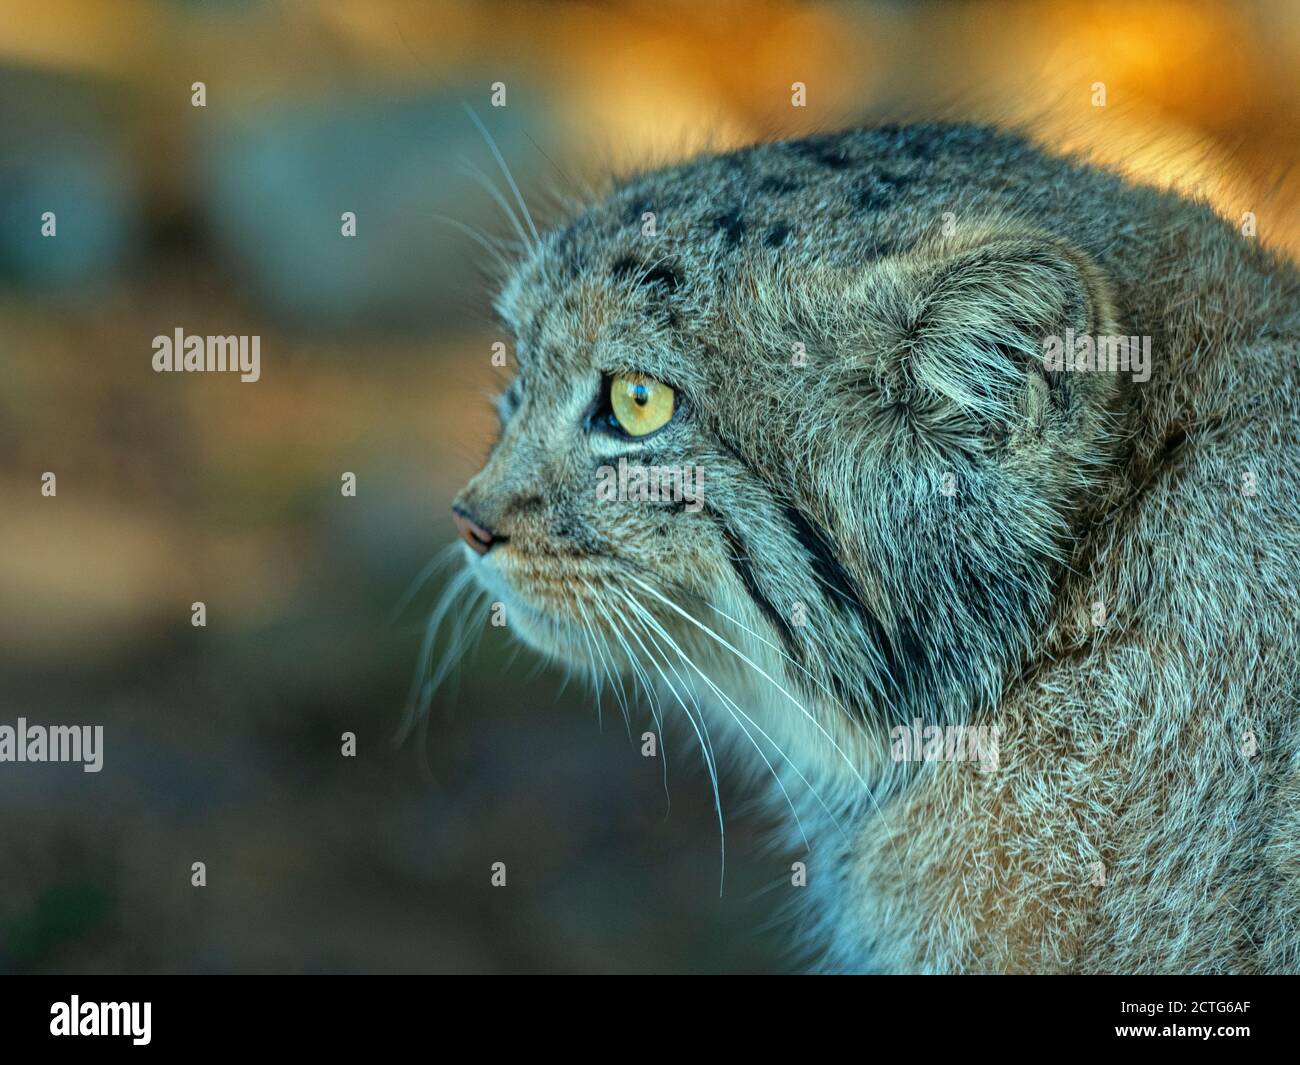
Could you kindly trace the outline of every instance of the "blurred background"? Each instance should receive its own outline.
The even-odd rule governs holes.
[[[394,744],[426,616],[444,577],[411,585],[451,535],[448,502],[485,454],[494,431],[490,257],[462,228],[512,236],[476,169],[505,185],[462,100],[482,116],[540,224],[620,172],[708,148],[871,121],[971,117],[1026,125],[1044,141],[1207,198],[1229,218],[1253,211],[1261,240],[1300,252],[1300,193],[1293,170],[1300,126],[1300,7],[1291,0],[1221,3],[695,3],[387,2],[383,0],[0,0],[0,723],[104,724],[105,767],[0,764],[0,972],[163,971],[751,972],[787,969],[779,916],[793,854],[771,849],[741,782],[723,778],[727,885],[719,898],[719,840],[711,790],[691,740],[667,738],[669,809],[658,759],[643,758],[607,697],[602,729],[590,694],[519,653],[485,616],[461,619],[481,640],[418,734]],[[261,336],[262,380],[152,372],[152,337],[186,333]],[[207,863],[208,887],[190,887],[191,862]],[[340,757],[341,732],[357,734],[357,758]],[[807,108],[789,106],[793,81],[807,84]],[[506,889],[488,883],[494,861],[508,865]],[[190,626],[193,601],[207,603],[207,627]],[[44,471],[57,473],[57,497],[40,496]],[[342,473],[357,474],[357,498],[340,495]],[[356,212],[356,237],[340,235],[342,212]],[[492,83],[505,83],[507,107],[490,106]],[[57,237],[40,235],[45,211],[57,215]]]

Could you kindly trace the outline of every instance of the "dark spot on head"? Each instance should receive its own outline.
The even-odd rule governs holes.
[[[632,224],[640,226],[643,222],[643,216],[647,213],[653,213],[654,209],[653,202],[643,198],[634,201],[630,204],[625,214],[625,220],[628,224]]]
[[[803,187],[801,183],[782,175],[769,175],[759,180],[758,187],[761,192],[779,195],[784,195],[800,191]]]
[[[878,230],[865,239],[863,246],[863,255],[868,259],[877,259],[900,254],[909,250],[915,246],[915,241],[908,239],[899,239],[893,236],[886,236]]]
[[[551,238],[551,245],[557,270],[565,277],[571,279],[586,271],[588,264],[587,249],[591,242],[590,229],[590,222],[581,217]]]
[[[648,269],[645,264],[635,257],[629,255],[621,258],[612,265],[611,272],[618,278],[633,278],[638,285],[645,288],[658,287],[668,293],[674,292],[682,282],[682,276],[679,270],[671,264],[659,263]]]
[[[843,169],[850,165],[851,161],[840,139],[829,135],[816,135],[802,140],[787,142],[788,149],[798,155],[832,169]]]
[[[741,218],[738,209],[733,208],[712,219],[710,224],[718,231],[724,234],[726,246],[733,249],[739,242],[745,230],[745,224]]]
[[[861,211],[879,211],[891,205],[900,190],[915,179],[910,176],[879,173],[870,175],[857,184],[849,196],[851,203]]]
[[[776,223],[767,229],[762,242],[768,247],[776,248],[785,243],[791,233],[791,227],[785,223]]]
[[[675,291],[679,286],[682,279],[680,273],[673,267],[661,264],[654,267],[643,275],[640,281],[641,286],[661,286],[669,292]]]
[[[885,207],[893,197],[893,191],[891,187],[880,183],[874,180],[870,180],[860,185],[850,193],[850,202],[857,208],[864,211],[877,211]]]
[[[610,270],[617,278],[624,278],[632,276],[639,276],[640,272],[644,270],[644,264],[634,256],[625,255],[614,262]]]
[[[884,125],[870,132],[870,138],[889,154],[918,160],[929,158],[938,146],[938,140],[934,135],[934,127],[919,126],[907,127],[896,125]]]

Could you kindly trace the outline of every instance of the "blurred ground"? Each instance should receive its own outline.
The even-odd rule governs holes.
[[[1300,118],[1300,11],[1293,3],[801,4],[394,3],[0,0],[0,722],[103,723],[106,768],[0,765],[0,971],[765,971],[785,965],[770,927],[793,854],[769,852],[742,788],[724,780],[728,862],[722,899],[714,801],[690,743],[669,743],[670,814],[655,761],[641,758],[608,699],[601,732],[592,700],[488,629],[457,690],[440,695],[421,745],[392,746],[435,581],[393,625],[392,609],[450,533],[446,507],[492,437],[488,255],[445,217],[505,238],[511,233],[473,168],[505,187],[461,100],[475,103],[540,221],[611,171],[699,148],[897,117],[971,116],[1030,123],[1043,139],[1204,195],[1229,218],[1255,212],[1262,240],[1300,252],[1300,205],[1293,171]],[[261,381],[152,373],[151,338],[175,330],[262,336]],[[356,760],[337,756],[343,730],[359,736]],[[358,237],[339,237],[340,212],[357,212]],[[507,862],[509,887],[489,887],[491,862]],[[208,863],[208,888],[189,887],[192,861]],[[808,84],[808,108],[789,107],[791,82]],[[188,624],[193,600],[209,604],[205,630]],[[58,472],[57,498],[39,496],[42,472]],[[342,472],[358,474],[357,499],[339,495]],[[487,104],[494,81],[509,87],[505,110]],[[56,212],[58,237],[40,237],[42,212]],[[207,107],[191,106],[193,82],[206,83]],[[1107,107],[1091,106],[1094,82],[1106,84]]]

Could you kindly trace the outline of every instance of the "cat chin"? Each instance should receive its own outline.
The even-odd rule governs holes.
[[[591,664],[590,643],[584,641],[581,626],[553,612],[533,606],[490,567],[479,566],[474,574],[493,600],[494,615],[512,637],[542,656],[565,664],[584,667]]]
[[[581,635],[577,627],[544,615],[540,615],[528,608],[524,607],[515,611],[514,618],[508,625],[513,637],[534,651],[546,657],[568,665],[585,666],[590,665],[590,653],[584,648]]]
[[[620,676],[631,671],[626,655],[617,644],[600,631],[588,630],[576,619],[556,611],[542,611],[521,601],[517,595],[503,600],[507,628],[512,637],[553,663],[604,676],[609,670]]]

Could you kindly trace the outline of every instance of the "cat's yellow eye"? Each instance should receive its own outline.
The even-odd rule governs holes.
[[[668,385],[641,374],[619,374],[612,378],[610,397],[611,408],[618,425],[632,437],[644,436],[662,427],[673,417],[675,402],[674,390]]]

